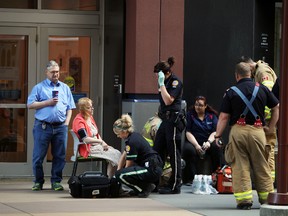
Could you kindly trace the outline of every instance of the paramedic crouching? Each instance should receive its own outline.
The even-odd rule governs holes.
[[[142,135],[134,131],[133,126],[133,122],[131,118],[128,114],[124,114],[117,120],[116,120],[113,126],[113,131],[117,136],[125,141],[125,149],[122,155],[118,165],[118,170],[115,174],[117,180],[132,189],[132,193],[129,195],[136,195],[141,198],[145,198],[149,196],[151,192],[155,189],[155,181],[158,181],[162,173],[162,161],[159,155],[152,148]]]

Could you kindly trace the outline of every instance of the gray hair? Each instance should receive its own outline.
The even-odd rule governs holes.
[[[47,65],[46,68],[46,69],[48,72],[55,71],[59,71],[60,68],[59,67],[58,63],[56,61],[52,60],[50,60]]]

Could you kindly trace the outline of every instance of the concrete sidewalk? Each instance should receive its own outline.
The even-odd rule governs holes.
[[[214,216],[244,216],[251,216],[260,215],[260,206],[257,200],[256,192],[254,190],[254,204],[251,210],[237,210],[234,196],[230,194],[204,195],[196,195],[191,193],[191,187],[183,186],[181,194],[171,195],[161,195],[153,192],[148,198],[126,198],[104,199],[75,199],[71,197],[68,191],[67,179],[63,180],[64,191],[52,191],[48,183],[44,185],[44,190],[40,191],[31,191],[32,182],[31,179],[15,179],[17,180],[5,179],[0,180],[0,181],[0,215],[11,216],[23,216],[27,215],[40,216],[52,216],[56,215],[69,216],[77,215],[88,216],[94,215],[109,216],[129,216],[129,214],[140,216],[157,216],[161,215],[170,216],[197,216],[201,215]]]

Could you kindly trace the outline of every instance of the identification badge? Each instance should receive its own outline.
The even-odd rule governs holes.
[[[44,121],[42,124],[42,129],[45,130],[46,128],[46,123]]]

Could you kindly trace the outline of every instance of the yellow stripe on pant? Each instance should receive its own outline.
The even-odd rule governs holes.
[[[249,190],[249,191],[237,193],[234,193],[234,195],[236,199],[237,203],[240,203],[244,201],[245,200],[252,201],[253,196],[252,191],[253,190]]]

